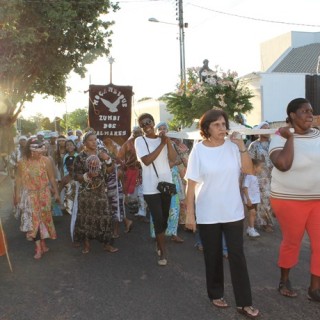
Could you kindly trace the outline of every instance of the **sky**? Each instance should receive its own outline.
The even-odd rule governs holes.
[[[260,71],[260,43],[291,31],[297,31],[316,32],[320,31],[319,20],[320,0],[219,0],[183,0],[183,12],[184,22],[189,24],[185,31],[185,54],[186,68],[201,67],[204,59],[209,59],[209,65],[212,69],[217,65],[225,71],[229,70],[236,71],[240,76],[253,72]],[[113,43],[110,54],[115,60],[112,66],[112,83],[116,85],[132,86],[134,94],[133,104],[145,97],[158,98],[165,93],[175,91],[180,78],[180,62],[179,29],[176,17],[176,0],[119,0],[120,10],[110,14],[105,18],[116,22],[112,27],[113,33],[111,38]],[[25,118],[41,113],[52,120],[56,116],[61,116],[78,108],[88,107],[88,93],[85,93],[90,84],[101,85],[106,85],[110,83],[110,66],[108,57],[104,57],[87,66],[88,71],[84,80],[75,74],[71,74],[67,83],[72,89],[63,103],[56,103],[51,99],[45,99],[38,95],[32,103],[28,103],[22,113]],[[148,22],[149,18],[156,18],[160,23]]]

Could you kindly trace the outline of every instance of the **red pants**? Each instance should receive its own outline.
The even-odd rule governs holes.
[[[301,201],[291,200],[286,200],[271,198],[270,201],[275,214],[279,222],[281,229],[283,238],[280,247],[278,266],[282,268],[292,268],[298,261],[301,242],[305,231],[308,233],[311,246],[311,260],[310,271],[312,275],[320,276],[320,200]]]

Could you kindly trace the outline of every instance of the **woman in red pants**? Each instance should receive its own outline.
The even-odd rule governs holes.
[[[311,249],[311,262],[310,269],[311,277],[308,298],[312,300],[320,302],[320,182],[320,173],[319,169],[320,159],[320,131],[313,127],[313,110],[308,100],[300,97],[289,102],[287,109],[287,119],[288,127],[282,127],[272,140],[269,149],[270,158],[274,165],[271,184],[271,204],[281,227],[283,238],[280,248],[278,264],[281,271],[279,290],[280,294],[287,297],[297,297],[297,292],[292,288],[289,278],[290,269],[297,264],[301,242],[305,231],[309,234]],[[290,127],[294,128],[294,133],[290,132]]]

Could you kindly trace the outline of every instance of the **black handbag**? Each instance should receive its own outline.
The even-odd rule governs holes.
[[[158,183],[157,188],[160,192],[160,193],[165,194],[172,196],[176,194],[177,194],[176,187],[176,185],[175,184],[163,181],[162,181]]]
[[[159,193],[172,196],[176,194],[177,194],[176,185],[172,183],[164,181],[160,181],[157,186],[157,189],[161,192]],[[153,161],[152,163],[153,167],[156,174],[159,180],[159,177]],[[143,136],[142,138],[143,138],[145,142],[149,153],[150,153],[150,151],[146,140]]]

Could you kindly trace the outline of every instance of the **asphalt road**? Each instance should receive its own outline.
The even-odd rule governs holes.
[[[6,179],[0,186],[0,197],[3,201],[0,209],[0,213],[8,239],[9,251],[13,269],[11,274],[5,257],[0,257],[0,320],[28,320],[32,319],[61,320],[75,319],[80,320],[130,319],[139,320],[195,320],[246,319],[236,312],[227,261],[225,265],[225,297],[231,307],[223,310],[213,307],[207,297],[205,282],[204,265],[202,253],[194,248],[194,235],[181,230],[180,234],[186,241],[182,244],[176,244],[168,239],[169,261],[166,267],[158,267],[154,241],[149,238],[149,225],[135,220],[131,233],[124,234],[122,225],[121,236],[115,242],[120,252],[113,254],[102,251],[102,245],[97,242],[92,242],[92,251],[88,254],[82,254],[81,249],[72,247],[69,234],[70,216],[56,217],[54,219],[59,239],[47,242],[50,250],[39,262],[33,259],[34,250],[33,243],[25,240],[24,234],[19,231],[19,222],[12,216],[11,200],[12,196],[10,179]],[[255,306],[261,310],[261,319],[283,320],[305,319],[320,319],[320,304],[306,300],[309,277],[309,243],[306,237],[301,248],[300,263],[293,269],[291,279],[300,296],[293,299],[280,296],[276,289],[278,284],[279,272],[276,265],[278,249],[281,237],[278,227],[272,234],[263,233],[259,240],[245,239],[245,248]]]

